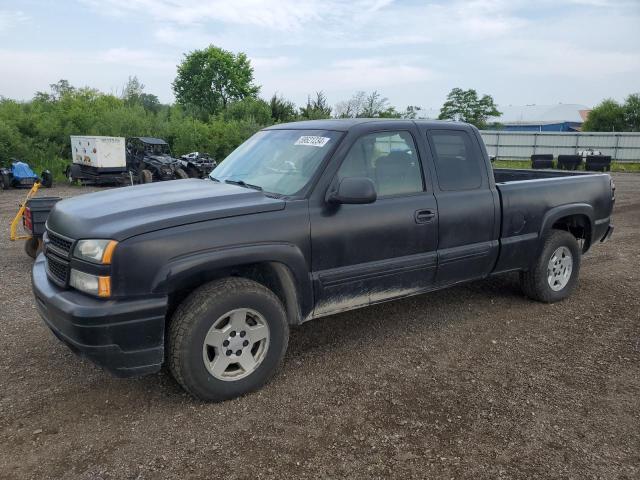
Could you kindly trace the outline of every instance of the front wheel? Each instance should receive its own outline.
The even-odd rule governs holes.
[[[140,182],[143,183],[152,183],[153,179],[153,175],[151,171],[147,169],[143,169],[140,173]]]
[[[192,395],[205,401],[220,401],[236,397],[258,389],[272,377],[282,361],[287,347],[289,329],[283,305],[275,294],[264,286],[252,280],[240,278],[227,278],[208,283],[194,291],[177,309],[172,318],[169,330],[169,367],[176,380]]]
[[[200,173],[197,168],[193,167],[187,167],[186,170],[186,172],[190,179],[191,178],[200,178]]]
[[[577,240],[571,233],[561,230],[551,230],[543,239],[543,248],[537,260],[530,270],[520,273],[520,283],[525,294],[535,300],[547,303],[557,302],[569,296],[575,288],[578,280],[581,260],[581,252]]]
[[[35,237],[31,237],[26,240],[24,245],[26,254],[33,259],[36,258],[41,249],[41,240]]]
[[[189,175],[181,168],[177,168],[175,171],[175,175],[177,179],[188,179],[189,177]]]

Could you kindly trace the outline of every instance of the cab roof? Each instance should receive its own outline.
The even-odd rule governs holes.
[[[161,145],[165,145],[168,143],[162,139],[151,137],[131,137],[137,139],[146,144]]]
[[[469,126],[466,123],[441,120],[420,120],[400,119],[378,118],[348,118],[346,119],[331,119],[309,120],[278,124],[265,128],[265,130],[284,129],[297,129],[320,130],[346,131],[358,125],[370,123],[383,124],[390,127],[396,124],[412,122],[419,126],[441,127],[445,126]]]

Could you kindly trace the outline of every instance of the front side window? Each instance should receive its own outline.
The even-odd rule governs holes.
[[[477,149],[473,148],[469,135],[465,131],[443,130],[435,130],[430,132],[430,136],[433,150],[438,181],[441,190],[466,190],[479,188],[482,183],[482,176]]]
[[[322,130],[265,130],[257,133],[237,148],[211,172],[210,178],[220,181],[241,182],[260,188],[266,192],[287,196],[295,195],[309,183],[323,161],[342,136],[341,132]]]
[[[414,141],[410,133],[404,132],[382,132],[365,135],[359,138],[350,149],[338,172],[338,176],[340,180],[347,177],[368,177],[375,183],[378,196],[387,196],[416,193],[423,191],[423,182],[421,169]]]

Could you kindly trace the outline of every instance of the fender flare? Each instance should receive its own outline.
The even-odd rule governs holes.
[[[542,238],[552,227],[555,222],[562,218],[574,215],[583,215],[589,220],[590,235],[592,235],[594,230],[594,210],[591,205],[583,203],[575,203],[573,204],[568,204],[555,207],[546,212],[543,217],[539,234],[539,238]],[[585,238],[585,246],[588,247],[591,243],[591,238]]]
[[[307,263],[304,256],[298,247],[289,243],[262,243],[202,251],[173,258],[156,273],[152,282],[152,293],[157,294],[169,294],[190,283],[192,279],[222,269],[247,266],[254,264],[271,264],[276,275],[284,288],[288,316],[293,323],[301,323],[313,307],[313,291]]]

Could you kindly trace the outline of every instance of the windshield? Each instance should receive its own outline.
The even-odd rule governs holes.
[[[168,145],[166,144],[146,144],[145,149],[148,153],[159,155],[161,154],[165,154],[169,155],[170,154],[170,150]]]
[[[210,177],[215,180],[243,183],[255,187],[259,187],[266,192],[287,196],[296,194],[306,186],[321,163],[340,137],[340,132],[321,130],[265,130],[257,133],[241,145],[228,156],[211,172]]]

